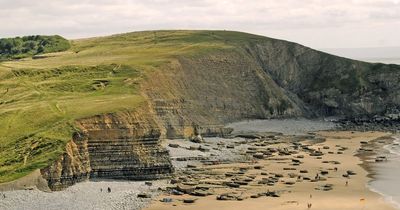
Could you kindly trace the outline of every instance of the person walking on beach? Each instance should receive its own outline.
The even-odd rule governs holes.
[[[348,181],[346,181],[345,186],[348,186]]]
[[[109,186],[107,189],[108,193],[111,193],[111,188]]]
[[[320,178],[318,172],[315,177],[315,180],[319,180]]]

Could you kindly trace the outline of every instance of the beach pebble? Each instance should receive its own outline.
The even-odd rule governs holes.
[[[195,203],[196,199],[192,198],[187,198],[182,201],[185,203]]]

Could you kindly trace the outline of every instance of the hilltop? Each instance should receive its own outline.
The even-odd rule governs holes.
[[[155,139],[188,137],[199,132],[204,135],[224,135],[223,124],[246,119],[292,117],[353,116],[387,116],[400,111],[400,65],[374,64],[343,58],[317,51],[295,43],[245,33],[228,31],[147,31],[68,41],[65,48],[40,52],[41,56],[33,57],[37,51],[19,56],[7,56],[9,60],[0,62],[0,182],[10,181],[25,175],[36,169],[47,169],[42,173],[58,172],[62,175],[52,175],[49,179],[63,183],[63,179],[78,174],[84,176],[98,176],[96,167],[116,163],[98,162],[85,165],[93,159],[94,155],[90,148],[93,131],[102,132],[102,139],[110,129],[119,130],[118,137],[106,137],[111,141],[119,141],[126,132],[135,132],[139,128],[145,130],[128,137],[136,139],[151,137]],[[142,163],[141,156],[148,156],[146,143],[138,142],[145,148],[133,153]],[[65,151],[72,139],[75,145],[71,151]],[[85,147],[75,142],[80,139],[85,139]],[[121,159],[122,166],[128,164]],[[62,166],[52,166],[56,162]]]

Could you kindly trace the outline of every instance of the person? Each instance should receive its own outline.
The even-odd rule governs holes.
[[[348,186],[348,182],[347,180],[345,186]]]
[[[102,188],[101,187],[100,192],[102,192]]]
[[[108,193],[111,193],[111,188],[109,186],[107,189]]]

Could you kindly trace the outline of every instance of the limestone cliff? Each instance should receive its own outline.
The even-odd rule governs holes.
[[[167,151],[160,146],[160,130],[149,111],[144,108],[140,108],[134,112],[126,111],[95,116],[79,120],[76,125],[82,132],[73,134],[73,139],[67,144],[65,154],[60,157],[60,159],[50,166],[42,170],[42,175],[48,182],[49,187],[53,190],[60,190],[77,182],[89,179],[117,179],[138,180],[153,179],[168,176],[173,170]]]

